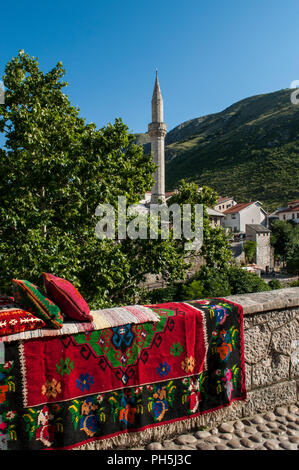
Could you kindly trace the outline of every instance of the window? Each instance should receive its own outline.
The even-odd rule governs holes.
[[[235,220],[236,219],[236,215],[234,213],[233,215],[232,213],[231,218]]]

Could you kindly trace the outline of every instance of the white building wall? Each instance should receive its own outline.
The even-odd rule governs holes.
[[[279,220],[284,221],[292,220],[296,223],[299,223],[299,211],[297,210],[296,212],[278,213],[279,219]]]
[[[222,212],[226,210],[235,205],[236,205],[236,201],[233,200],[235,199],[230,199],[228,200],[227,200],[218,204],[214,207],[214,209],[219,211]]]
[[[266,214],[261,210],[260,206],[254,204],[250,206],[249,206],[240,212],[240,231],[245,233],[246,229],[246,224],[261,224],[265,226],[266,224]]]
[[[223,227],[225,228],[229,228],[233,231],[231,232],[239,232],[240,230],[240,213],[237,213],[233,214],[226,214],[224,219],[222,222]]]
[[[232,214],[226,214],[225,218],[222,224],[224,228],[230,228],[234,232],[246,232],[246,224],[261,224],[266,227],[267,223],[267,219],[266,215],[259,205],[253,204],[236,213]]]

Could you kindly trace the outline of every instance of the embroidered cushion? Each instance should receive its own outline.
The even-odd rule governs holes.
[[[2,295],[0,295],[0,308],[2,304],[3,305],[7,305],[5,304],[10,303],[14,302],[14,298],[10,296]]]
[[[62,312],[68,317],[78,321],[89,322],[93,321],[88,304],[86,302],[82,296],[71,282],[48,273],[43,273],[44,284],[48,295],[50,296],[61,309]]]
[[[45,323],[42,319],[38,318],[28,311],[25,310],[14,302],[13,298],[6,297],[6,299],[2,296],[0,296],[0,336],[5,336],[22,332],[36,329],[44,327]]]
[[[45,296],[39,288],[31,282],[24,280],[19,280],[13,279],[13,292],[15,300],[23,307],[31,313],[44,321],[47,327],[53,328],[53,327],[57,329],[63,327],[63,317],[59,308],[52,300]]]

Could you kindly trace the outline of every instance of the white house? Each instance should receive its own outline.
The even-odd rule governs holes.
[[[223,212],[233,206],[237,204],[235,200],[231,197],[219,197],[219,198],[216,205],[214,206],[214,210],[218,211]]]
[[[222,225],[222,221],[225,217],[223,213],[222,212],[208,207],[207,210],[211,224],[214,227],[218,225]]]
[[[289,202],[287,207],[278,209],[275,213],[276,217],[278,214],[279,220],[284,221],[293,220],[295,223],[299,223],[299,200],[296,200]]]
[[[236,233],[241,232],[245,233],[247,224],[260,224],[267,227],[268,223],[268,215],[266,211],[262,208],[262,204],[258,201],[254,202],[240,203],[234,205],[228,209],[222,212],[225,216],[225,217],[222,223],[224,228],[230,229]]]

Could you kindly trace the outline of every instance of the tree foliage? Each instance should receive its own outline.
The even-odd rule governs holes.
[[[202,267],[188,283],[183,287],[183,295],[185,300],[198,299],[211,296],[222,297],[232,295],[256,292],[271,290],[271,287],[266,282],[257,275],[237,266],[232,265],[224,270],[213,268]]]
[[[206,186],[200,187],[194,183],[190,183],[182,180],[179,185],[177,193],[172,196],[168,203],[169,205],[177,203],[181,206],[184,204],[191,204],[193,207],[198,204],[203,206],[203,244],[200,250],[200,254],[204,258],[206,266],[213,267],[224,268],[228,266],[232,258],[232,254],[228,238],[224,230],[221,226],[212,226],[207,210],[208,207],[214,207],[218,198],[217,193],[212,189]]]
[[[1,126],[5,133],[6,148],[1,150],[0,181],[0,214],[2,222],[0,234],[0,284],[7,290],[13,277],[24,278],[40,283],[42,271],[49,271],[73,281],[90,300],[97,297],[108,300],[109,294],[116,285],[123,287],[132,281],[132,268],[138,271],[131,248],[111,241],[100,242],[95,237],[95,209],[99,203],[108,203],[116,205],[118,194],[126,196],[128,203],[136,203],[151,186],[154,167],[150,157],[144,156],[141,148],[133,143],[134,138],[120,119],[99,130],[94,124],[88,124],[79,115],[79,110],[72,106],[62,89],[68,84],[62,81],[64,70],[60,62],[46,74],[39,69],[37,59],[21,53],[7,64],[3,80],[6,88],[5,105],[1,107]],[[156,258],[155,270],[162,263]]]
[[[243,248],[244,250],[246,260],[248,263],[252,263],[253,262],[256,251],[257,243],[251,240],[247,240],[244,244]]]
[[[183,246],[184,240],[174,240],[171,232],[168,240],[125,239],[120,241],[108,239],[100,240],[95,236],[95,229],[98,219],[95,214],[96,207],[107,202],[117,209],[118,196],[126,196],[127,204],[137,203],[152,186],[155,167],[150,156],[144,155],[141,146],[134,144],[134,137],[120,118],[100,129],[80,117],[78,109],[72,106],[64,90],[67,85],[63,78],[65,72],[60,62],[46,74],[40,70],[37,59],[21,52],[7,64],[3,79],[6,90],[5,105],[0,106],[0,130],[4,133],[6,144],[0,151],[0,291],[10,293],[11,279],[16,278],[29,280],[41,286],[42,272],[49,272],[68,279],[76,285],[93,308],[120,303],[133,302],[141,294],[140,285],[148,273],[160,274],[167,282],[183,278],[188,264]],[[209,266],[225,266],[230,257],[227,240],[221,228],[212,229],[205,211],[204,220],[204,244],[201,251]],[[196,186],[183,183],[176,197],[180,204],[187,202],[213,205],[216,199],[216,193],[205,187],[200,193]]]
[[[274,248],[274,254],[276,259],[280,260],[287,265],[287,268],[290,273],[295,273],[299,271],[298,255],[299,239],[299,226],[291,222],[285,221],[275,220],[271,225],[271,244]]]

